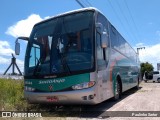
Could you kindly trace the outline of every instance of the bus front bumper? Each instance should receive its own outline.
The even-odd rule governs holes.
[[[77,90],[72,91],[56,92],[49,92],[45,93],[41,92],[29,92],[25,91],[24,94],[24,95],[26,99],[29,103],[43,103],[60,104],[95,104],[100,103],[97,100],[97,95],[95,93],[93,88],[87,88],[89,89]]]

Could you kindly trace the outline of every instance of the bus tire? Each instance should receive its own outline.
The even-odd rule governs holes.
[[[138,82],[136,87],[137,91],[139,88],[139,83],[140,85],[139,81],[139,77],[137,80]]]
[[[122,87],[121,89],[121,84],[119,79],[117,79],[115,85],[116,89],[115,87],[114,100],[117,100],[121,98],[121,91]]]

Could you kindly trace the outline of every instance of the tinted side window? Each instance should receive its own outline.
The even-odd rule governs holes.
[[[100,33],[97,32],[97,36],[96,34],[97,38],[96,37],[97,41],[97,58],[98,62],[101,60],[103,60],[103,55],[101,45],[101,37]]]
[[[105,18],[106,17],[101,14],[99,12],[98,15],[97,22],[101,23],[103,26],[103,31],[107,31],[105,32],[109,33],[109,28],[108,30],[109,26],[108,28],[109,24],[109,21]],[[108,47],[110,47],[109,44],[110,46],[110,41],[106,41],[108,42]]]
[[[118,47],[119,43],[118,45],[117,33],[116,29],[111,25],[111,30],[110,34],[112,47],[116,49],[118,49]]]
[[[103,30],[105,33],[106,31],[108,35],[109,33],[109,28],[108,30],[109,26],[108,28],[109,24],[109,21],[104,17],[106,16],[104,16],[100,13],[98,13],[97,23],[101,23],[103,26]],[[101,48],[101,53],[104,61],[105,59],[106,63],[107,64],[108,64],[109,58],[109,49],[108,49],[110,46],[109,36],[106,36],[109,38],[105,41],[107,41],[107,46],[108,44],[107,48]],[[100,42],[101,44],[101,39]]]

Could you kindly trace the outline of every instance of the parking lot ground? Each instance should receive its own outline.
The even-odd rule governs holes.
[[[93,106],[89,106],[85,107],[86,110],[91,111],[93,111],[93,115],[93,117],[89,117],[92,115],[87,114],[83,117],[81,119],[89,118],[92,119],[98,119],[117,120],[160,120],[160,83],[153,82],[151,81],[146,83],[142,81],[140,85],[139,90],[133,89],[130,90],[124,93],[123,92],[122,99],[118,100],[119,101],[108,100],[100,104]],[[92,112],[91,113],[89,112],[91,114],[92,114]],[[96,115],[94,115],[95,114],[96,112]]]
[[[106,110],[109,111],[126,111],[126,114],[133,115],[133,116],[137,115],[137,117],[114,117],[109,119],[112,120],[135,120],[160,120],[160,87],[160,83],[154,83],[151,81],[150,81],[146,83],[145,82],[141,82],[140,87],[140,89],[134,93],[133,94],[125,95],[125,98],[118,102],[108,109]],[[126,94],[131,91],[127,91],[129,92],[125,92]],[[139,114],[139,118],[138,116]],[[159,117],[157,117],[158,115]],[[130,112],[127,112],[128,111]],[[146,116],[148,117],[145,117]]]
[[[122,98],[123,99],[119,102],[118,102],[106,111],[160,111],[160,83],[146,82],[148,83],[142,82],[141,81],[140,88],[140,89],[134,93],[127,96],[128,93],[132,91],[132,90],[129,91],[124,93],[125,97],[124,99]]]

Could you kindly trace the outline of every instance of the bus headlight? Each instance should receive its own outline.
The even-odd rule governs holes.
[[[95,85],[95,81],[89,81],[91,82],[87,82],[79,84],[72,86],[72,89],[76,90],[79,89],[89,88]]]
[[[35,88],[30,87],[26,86],[25,87],[25,91],[27,91],[31,92],[35,91]]]

